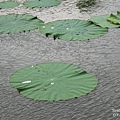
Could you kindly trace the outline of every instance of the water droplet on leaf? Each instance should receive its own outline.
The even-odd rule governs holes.
[[[52,86],[54,83],[51,83]]]
[[[30,83],[32,81],[23,81],[25,82],[21,82],[24,83]]]
[[[51,27],[51,29],[54,29],[54,27]]]

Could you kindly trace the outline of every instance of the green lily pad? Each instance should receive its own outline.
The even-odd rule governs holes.
[[[31,15],[23,14],[9,14],[11,15],[6,15],[0,16],[0,33],[16,33],[23,32],[36,29],[39,26],[44,23],[42,20],[36,19],[38,18]]]
[[[58,0],[29,0],[31,1],[27,1],[23,3],[24,6],[32,8],[36,8],[49,7],[56,6],[60,4],[61,2]]]
[[[116,28],[120,27],[120,25],[116,25],[107,20],[110,15],[99,15],[101,16],[96,16],[91,18],[91,19],[88,20],[92,22],[93,22],[93,23],[102,27],[111,28]]]
[[[98,82],[98,81],[95,76],[91,75],[93,74],[88,74],[87,72],[83,70],[79,67],[71,64],[55,62],[50,62],[52,63],[44,63],[31,66],[24,68],[21,69],[14,73],[10,78],[10,82],[19,92],[19,93],[28,98],[34,99],[37,100],[44,100],[53,101],[64,100],[82,96],[83,95],[85,95],[90,92],[97,86]]]
[[[72,20],[60,20],[47,23],[42,26],[38,27],[40,28],[40,32],[47,35],[47,36],[51,35],[50,36],[54,37],[54,39],[59,38],[57,39],[68,40],[87,40],[97,38],[101,36],[102,36],[108,32],[108,29],[107,28],[103,28],[92,23],[87,21],[75,19],[70,19]]]
[[[19,6],[19,3],[18,2],[10,1],[3,1],[5,2],[0,2],[0,9],[13,8]]]
[[[109,18],[108,17],[108,21],[109,21],[115,24],[119,24],[120,26],[120,12],[118,10],[117,15],[111,14]]]

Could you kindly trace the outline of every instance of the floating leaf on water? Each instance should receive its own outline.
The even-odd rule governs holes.
[[[79,67],[72,64],[56,62],[49,62],[51,63],[46,63],[34,65],[33,67],[29,66],[30,67],[23,68],[14,73],[10,78],[10,82],[14,87],[18,89],[19,93],[28,98],[34,99],[37,100],[44,100],[53,101],[64,100],[82,96],[83,95],[85,95],[90,92],[97,86],[98,82],[98,81],[94,75],[90,74],[83,70]]]
[[[9,14],[11,15],[6,15],[0,16],[0,33],[16,33],[23,32],[36,29],[39,26],[44,23],[42,20],[36,19],[38,18],[31,15],[23,14]]]
[[[60,4],[61,2],[58,0],[29,0],[31,1],[27,1],[23,3],[24,6],[32,8],[36,8],[49,7],[56,6]]]
[[[93,23],[102,27],[111,28],[116,28],[120,27],[120,25],[116,25],[111,22],[107,20],[110,15],[99,15],[101,16],[96,16],[91,18],[91,19],[88,20],[92,22],[93,22]]]
[[[120,10],[119,12],[118,10],[117,15],[111,14],[109,18],[107,20],[115,24],[119,24],[120,26]]]
[[[13,8],[18,6],[20,4],[18,2],[10,1],[3,1],[5,2],[0,2],[0,9]]]
[[[76,19],[73,19],[69,20],[60,20],[47,23],[42,26],[38,27],[40,28],[40,32],[48,36],[51,36],[56,39],[56,38],[64,40],[87,40],[97,38],[101,36],[102,36],[108,32],[108,29],[107,28],[103,28],[99,26],[97,26],[94,24],[88,21],[80,20]],[[55,28],[53,29],[50,28]]]

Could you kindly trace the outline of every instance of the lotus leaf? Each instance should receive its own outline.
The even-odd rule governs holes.
[[[73,19],[69,20],[60,20],[47,23],[42,26],[38,27],[40,28],[40,32],[42,32],[42,33],[47,35],[48,37],[49,35],[55,38],[56,40],[56,38],[64,40],[87,40],[97,38],[101,36],[102,36],[108,32],[108,29],[107,28],[103,28],[99,26],[97,26],[94,24],[88,21],[80,20],[76,19]]]
[[[101,16],[96,16],[91,18],[89,21],[93,22],[95,24],[100,26],[104,28],[104,27],[109,28],[115,28],[120,27],[120,25],[116,25],[111,22],[107,20],[110,15],[99,15]]]
[[[21,32],[35,29],[42,24],[43,24],[43,21],[38,19],[36,19],[38,18],[31,15],[19,14],[9,14],[11,15],[6,15],[0,16],[0,33],[17,33]]]
[[[18,2],[10,1],[3,1],[5,2],[0,2],[0,9],[11,8],[17,7],[19,4]]]
[[[29,66],[25,68],[23,68],[15,72],[10,78],[10,82],[19,92],[19,93],[28,98],[34,99],[37,100],[44,100],[53,101],[64,100],[82,96],[83,95],[85,95],[90,92],[97,86],[98,82],[98,81],[95,76],[91,75],[93,74],[88,74],[87,72],[83,70],[79,67],[72,64],[56,62],[52,62],[48,63],[45,63]]]
[[[58,0],[29,0],[31,1],[27,1],[23,3],[24,6],[32,8],[36,8],[49,7],[55,6],[60,4],[60,1]]]
[[[108,19],[109,21],[115,24],[119,24],[120,26],[120,12],[118,10],[117,15],[111,14],[109,18]]]

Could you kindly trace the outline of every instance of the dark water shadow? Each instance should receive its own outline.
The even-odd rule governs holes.
[[[80,12],[85,12],[83,11],[87,12],[90,11],[94,11],[94,9],[99,7],[100,1],[101,0],[79,0],[77,4],[76,5],[80,10]]]

